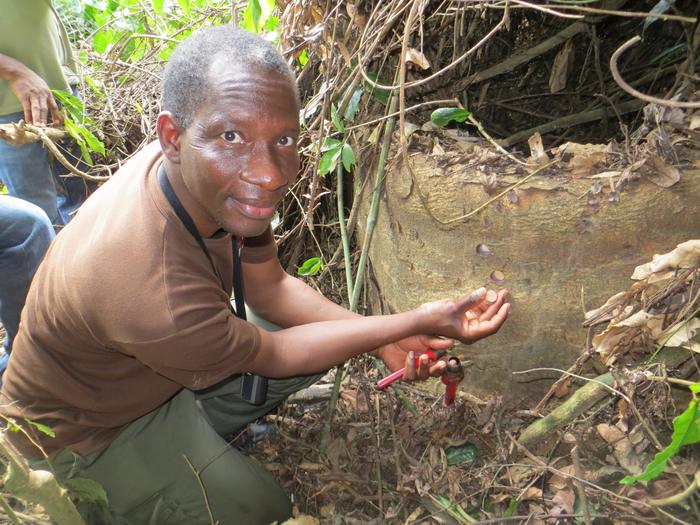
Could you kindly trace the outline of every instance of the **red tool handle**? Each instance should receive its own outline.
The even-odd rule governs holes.
[[[394,372],[378,381],[377,386],[379,389],[383,389],[387,387],[397,380],[402,378],[405,370],[405,367]],[[445,353],[439,351],[437,355],[432,349],[428,349],[425,353],[429,358],[429,364],[436,361]],[[420,356],[415,356],[415,366],[418,367],[420,362]]]
[[[462,365],[459,359],[455,357],[451,357],[448,361],[444,372],[441,379],[445,386],[444,406],[449,406],[453,404],[455,399],[458,385],[464,378],[464,374]]]

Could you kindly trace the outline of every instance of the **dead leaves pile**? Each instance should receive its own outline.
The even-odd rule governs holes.
[[[679,245],[673,251],[654,257],[653,261],[637,267],[631,277],[635,282],[628,291],[615,294],[601,307],[586,313],[586,327],[608,322],[605,329],[593,337],[592,344],[605,366],[611,366],[624,355],[630,352],[651,353],[663,347],[682,347],[700,353],[700,344],[694,338],[700,325],[700,321],[697,317],[697,310],[700,305],[700,284],[697,279],[700,266],[700,240],[690,240]]]

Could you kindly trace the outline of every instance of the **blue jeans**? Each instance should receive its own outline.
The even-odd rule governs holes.
[[[10,351],[13,339],[17,333],[21,313],[31,281],[49,245],[55,234],[52,224],[44,211],[33,204],[7,195],[0,195],[0,321],[5,326],[6,336],[4,347],[6,354]],[[1,374],[6,364],[6,357],[4,357],[5,364],[0,361]]]
[[[44,210],[53,224],[60,225],[67,224],[72,215],[87,197],[91,189],[84,179],[74,176],[62,177],[70,172],[61,163],[54,159],[49,162],[48,150],[40,141],[20,147],[13,146],[0,139],[0,178],[6,187],[10,195],[32,202]],[[80,157],[74,142],[71,138],[72,149],[60,148],[70,163],[76,164]],[[24,118],[22,112],[0,115],[0,124],[19,121]]]

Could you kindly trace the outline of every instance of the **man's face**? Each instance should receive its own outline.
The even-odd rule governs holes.
[[[251,237],[264,233],[278,204],[296,178],[299,166],[297,143],[299,132],[298,109],[294,91],[289,79],[281,74],[260,68],[244,67],[235,68],[221,59],[215,59],[209,71],[207,100],[198,110],[191,124],[183,133],[181,140],[180,167],[183,181],[191,194],[207,215],[222,228],[236,236]]]

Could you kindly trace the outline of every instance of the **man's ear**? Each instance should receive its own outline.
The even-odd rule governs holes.
[[[174,117],[171,112],[163,111],[158,116],[156,129],[160,144],[165,157],[171,162],[176,164],[180,164],[180,139],[185,129],[180,128],[175,121]]]

